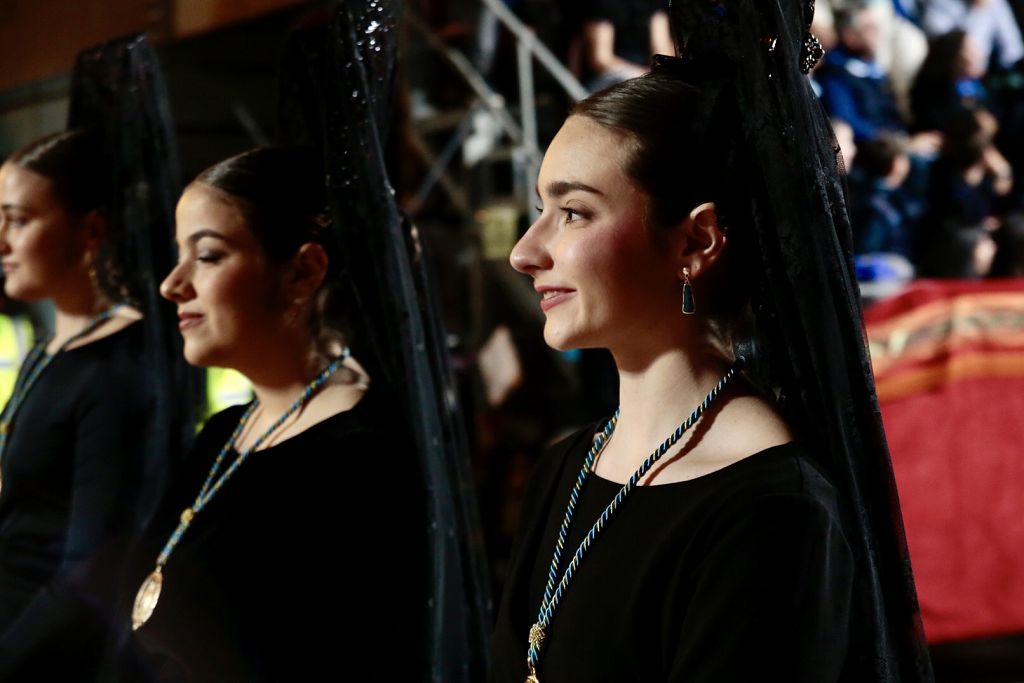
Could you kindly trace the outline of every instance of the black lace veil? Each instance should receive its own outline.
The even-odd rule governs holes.
[[[102,138],[104,160],[99,166],[109,175],[106,208],[109,234],[100,256],[105,266],[99,270],[101,284],[114,301],[138,306],[144,316],[145,345],[155,400],[148,443],[139,452],[145,454],[145,488],[140,495],[142,508],[138,518],[140,528],[152,510],[172,466],[193,434],[191,372],[183,358],[174,307],[159,296],[158,285],[174,265],[174,210],[180,189],[176,146],[166,90],[155,53],[142,34],[110,40],[79,53],[72,76],[68,129],[90,129]]]
[[[755,343],[740,351],[749,358],[751,380],[775,394],[842,494],[849,540],[858,562],[856,610],[859,655],[851,681],[932,681],[891,464],[882,427],[865,339],[854,268],[839,152],[827,118],[805,74],[820,55],[820,48],[808,33],[814,4],[800,0],[673,0],[670,12],[680,57],[656,59],[655,71],[665,70],[702,89],[733,99],[733,130],[724,133],[741,152],[742,168],[736,168],[722,202],[724,224],[743,215],[754,237],[749,246],[755,271],[753,317]]]
[[[324,26],[310,26],[292,36],[283,69],[281,115],[282,138],[323,148],[330,203],[343,260],[341,276],[349,288],[352,345],[358,357],[393,386],[403,388],[404,418],[414,434],[427,496],[431,577],[424,607],[429,636],[428,652],[420,653],[430,665],[430,680],[448,682],[483,680],[491,621],[491,606],[478,514],[470,476],[468,454],[438,306],[428,272],[423,244],[398,207],[386,167],[385,152],[393,114],[400,5],[399,0],[360,0],[335,3]]]

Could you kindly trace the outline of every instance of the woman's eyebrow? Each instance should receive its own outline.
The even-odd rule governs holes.
[[[547,191],[550,196],[557,199],[573,191],[582,191],[602,196],[604,193],[593,187],[580,182],[570,181],[555,181],[547,185]]]
[[[220,233],[212,229],[200,229],[190,234],[185,240],[191,245],[193,245],[201,239],[206,238],[211,238],[218,239],[225,242],[231,243],[233,241],[221,233]]]

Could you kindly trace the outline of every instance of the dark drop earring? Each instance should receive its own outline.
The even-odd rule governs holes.
[[[682,270],[683,282],[683,288],[682,313],[689,315],[695,313],[695,307],[693,293],[689,277],[690,271],[688,267],[684,267]]]

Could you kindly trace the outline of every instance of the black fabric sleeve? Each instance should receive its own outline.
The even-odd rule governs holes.
[[[837,521],[819,499],[803,494],[771,494],[748,500],[720,517],[708,532],[708,547],[705,558],[691,575],[681,576],[673,592],[682,620],[678,627],[666,629],[665,651],[675,652],[668,681],[691,683],[758,680],[784,680],[789,682],[824,683],[840,680],[847,651],[851,595],[854,577],[852,553]]]

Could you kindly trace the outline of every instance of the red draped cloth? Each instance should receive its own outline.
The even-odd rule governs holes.
[[[870,306],[865,316],[878,394],[893,462],[926,631],[931,642],[1024,633],[1024,279],[986,281],[918,281],[900,296]]]

